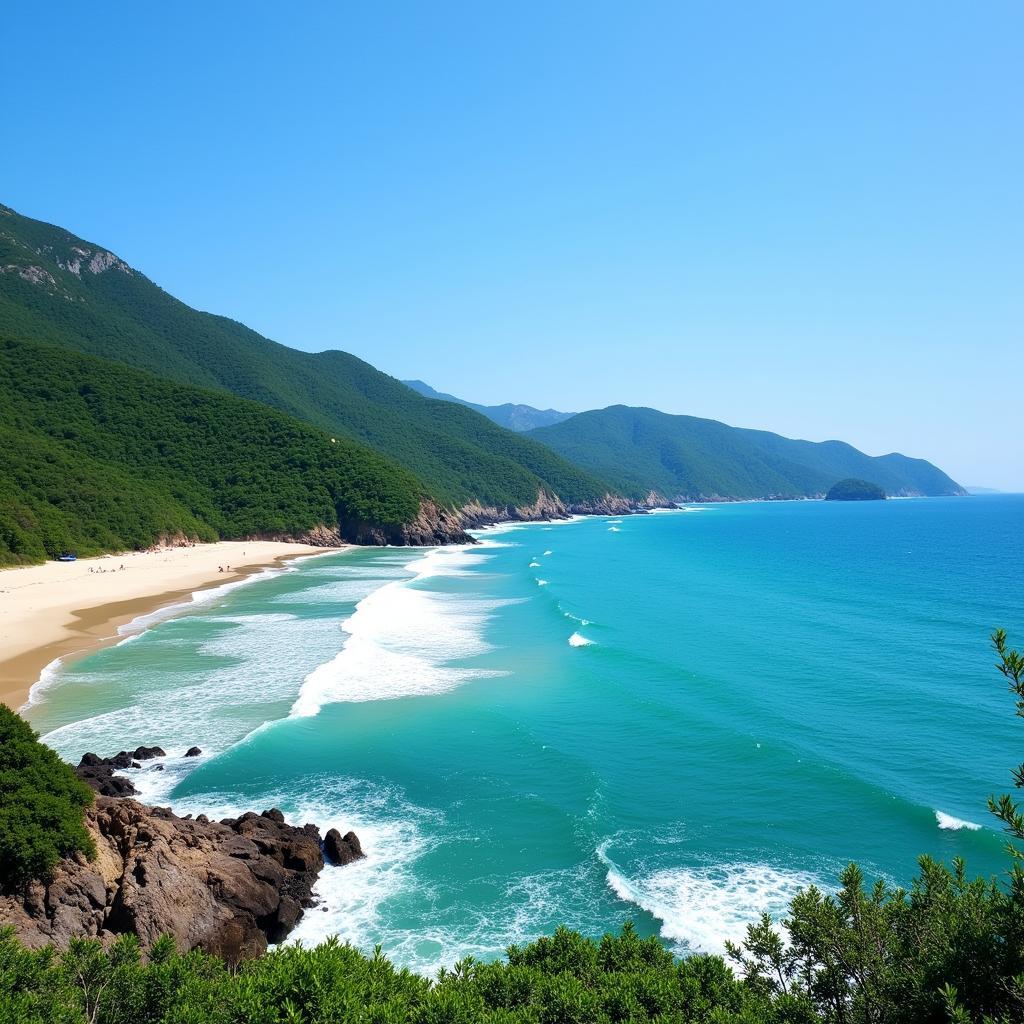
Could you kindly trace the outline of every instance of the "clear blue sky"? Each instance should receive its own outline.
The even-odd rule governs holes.
[[[816,440],[839,436],[875,454],[895,450],[930,458],[966,483],[1024,489],[1024,5],[1012,3],[444,3],[397,4],[105,3],[11,4],[4,14],[4,90],[0,201],[110,247],[171,292],[198,307],[232,316],[296,348],[345,348],[388,372],[486,403],[510,400],[574,410],[622,402],[711,417]]]

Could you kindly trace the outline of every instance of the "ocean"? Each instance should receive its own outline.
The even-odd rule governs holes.
[[[48,742],[69,759],[158,743],[172,756],[131,773],[145,800],[215,817],[278,806],[291,822],[357,830],[368,858],[352,866],[325,869],[317,889],[322,904],[307,913],[290,939],[312,944],[333,933],[369,951],[377,943],[399,964],[430,973],[465,956],[492,957],[565,924],[597,937],[629,920],[679,953],[720,950],[763,911],[780,914],[795,890],[812,883],[828,889],[851,859],[870,877],[906,885],[921,854],[965,858],[971,873],[1003,874],[1009,864],[985,798],[1012,788],[1011,768],[1024,758],[1024,728],[989,648],[989,633],[1003,625],[1017,646],[1024,646],[1024,495],[854,503],[792,502],[709,505],[652,515],[498,527],[481,532],[476,546],[438,549],[367,549],[300,560],[134,622],[117,645],[47,671],[26,714]],[[196,760],[180,756],[195,743],[204,751]]]

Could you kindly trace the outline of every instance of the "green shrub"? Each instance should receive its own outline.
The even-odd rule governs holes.
[[[60,858],[79,852],[94,856],[94,845],[84,825],[84,810],[92,801],[93,793],[52,750],[40,742],[29,724],[8,708],[0,704],[0,887],[8,891],[30,879],[47,877]]]

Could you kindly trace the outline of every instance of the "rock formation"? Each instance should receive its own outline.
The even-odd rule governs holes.
[[[204,815],[179,817],[166,808],[145,806],[130,797],[136,792],[129,778],[115,774],[120,769],[139,765],[137,760],[164,755],[160,749],[139,747],[133,754],[123,751],[111,759],[86,753],[75,772],[99,794],[84,819],[97,849],[93,861],[80,855],[61,861],[48,881],[33,881],[18,892],[0,896],[0,922],[13,925],[19,939],[28,946],[66,945],[72,937],[92,937],[107,941],[122,933],[135,933],[145,948],[165,933],[174,936],[179,949],[201,948],[234,963],[263,953],[269,944],[283,940],[314,901],[311,890],[324,864],[323,848],[332,864],[345,865],[364,856],[357,835],[331,829],[324,844],[316,825],[289,826],[276,808],[213,822]]]
[[[331,828],[327,833],[324,839],[324,851],[329,862],[335,865],[342,866],[365,857],[359,840],[355,833],[351,831],[342,836],[337,829]]]
[[[324,863],[319,832],[314,824],[299,828],[285,824],[279,810],[216,822],[178,817],[166,808],[149,808],[129,798],[98,796],[85,821],[97,847],[93,862],[80,856],[60,862],[49,882],[32,882],[16,895],[0,897],[0,920],[13,925],[20,940],[29,946],[64,945],[73,937],[97,937],[106,941],[121,933],[135,933],[145,948],[163,934],[172,934],[180,949],[202,948],[233,963],[265,952],[268,943],[283,940],[312,902],[312,887]]]

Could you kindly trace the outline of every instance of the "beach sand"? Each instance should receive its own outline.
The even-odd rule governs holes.
[[[230,582],[296,557],[336,550],[278,542],[229,541],[112,555],[66,563],[57,562],[0,570],[0,701],[15,709],[24,705],[43,668],[57,658],[88,653],[118,638],[117,628],[137,617],[186,598],[195,591]]]

